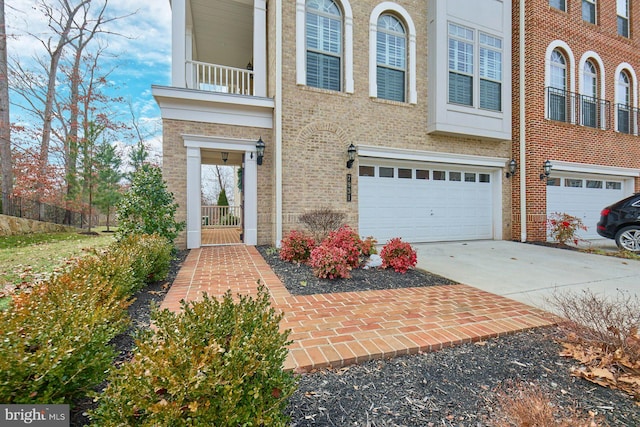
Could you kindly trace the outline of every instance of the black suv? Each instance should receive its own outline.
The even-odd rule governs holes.
[[[605,208],[601,212],[601,218],[597,225],[597,233],[605,238],[614,239],[619,248],[628,250],[633,252],[640,253],[640,192],[634,195],[619,201]]]

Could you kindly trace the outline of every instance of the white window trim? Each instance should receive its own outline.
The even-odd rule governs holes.
[[[465,41],[473,46],[473,71],[470,75],[472,78],[472,91],[473,101],[471,105],[459,104],[450,102],[447,94],[447,104],[451,107],[469,111],[469,109],[473,110],[486,112],[492,114],[504,114],[506,102],[510,102],[505,97],[505,79],[508,79],[510,70],[505,67],[505,58],[507,58],[506,46],[509,46],[503,36],[476,27],[470,26],[466,23],[462,23],[455,20],[449,20],[447,23],[447,51],[448,49],[448,43],[451,37],[448,32],[448,24],[450,23],[471,30],[475,36],[472,41]],[[488,49],[500,52],[502,56],[501,73],[502,77],[499,82],[501,85],[501,110],[494,110],[480,107],[480,81],[483,80],[480,74],[481,61],[480,56],[481,45],[480,38],[481,33],[498,39],[502,42],[503,48],[497,49],[488,47]],[[450,69],[447,64],[447,92],[448,90]],[[498,82],[495,80],[484,78],[484,80]],[[458,37],[457,40],[462,40]]]
[[[559,49],[563,51],[568,61],[567,68],[566,70],[569,76],[568,83],[568,91],[575,93],[576,91],[576,84],[575,61],[573,52],[567,43],[561,40],[553,40],[547,47],[545,55],[545,89],[551,85],[551,55],[555,49]],[[545,105],[544,117],[549,117],[548,104],[548,98],[545,93],[544,99]],[[574,109],[571,109],[572,114],[575,114]],[[572,122],[576,117],[571,117]]]
[[[343,13],[344,37],[343,43],[344,53],[343,57],[344,63],[344,73],[343,78],[344,82],[344,92],[349,93],[354,93],[353,62],[353,15],[349,0],[332,0],[340,5]],[[306,29],[306,0],[296,0],[296,83],[299,85],[306,85],[306,39],[305,35]]]
[[[590,3],[593,4],[594,8],[594,22],[591,24],[597,25],[598,23],[598,9],[597,0],[586,0]],[[587,21],[583,19],[584,22],[591,23],[590,21]],[[582,6],[582,1],[581,3],[581,8]],[[581,11],[581,16],[582,14],[582,9]]]
[[[369,48],[369,96],[373,98],[377,98],[377,68],[376,57],[377,25],[379,17],[385,12],[392,11],[401,16],[405,24],[408,28],[408,35],[409,43],[407,71],[408,75],[408,102],[411,104],[417,104],[416,74],[416,28],[409,14],[403,7],[392,2],[383,2],[376,6],[373,10],[370,17],[369,28],[370,41]]]
[[[618,65],[615,72],[615,76],[614,89],[615,87],[614,95],[615,95],[613,108],[614,110],[614,130],[618,133],[618,123],[617,104],[622,103],[618,96],[618,79],[621,72],[626,71],[631,78],[630,96],[632,97],[632,108],[638,108],[638,82],[636,74],[631,64],[625,62]],[[631,135],[638,135],[638,124],[634,122],[634,129],[631,129]]]
[[[580,78],[578,79],[579,89],[578,88],[579,94],[584,95],[586,90],[583,86],[583,79],[584,65],[589,59],[597,65],[597,79],[600,93],[598,94],[600,100],[606,100],[606,89],[605,84],[606,80],[604,63],[599,55],[595,52],[591,51],[587,51],[582,56],[579,62]],[[606,113],[605,109],[601,109],[600,125],[601,123],[600,129],[605,129],[606,125]]]
[[[628,0],[626,3],[626,13],[625,15],[621,15],[617,13],[618,0],[616,0],[616,31],[619,36],[627,38],[631,38],[631,30],[630,9],[630,5]],[[623,35],[618,32],[617,25],[617,18],[619,17],[625,19],[626,19],[627,25],[627,34]]]

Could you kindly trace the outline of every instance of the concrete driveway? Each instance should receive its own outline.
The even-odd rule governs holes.
[[[467,242],[450,242],[418,244],[413,245],[417,252],[418,260],[418,267],[468,285],[550,311],[554,311],[547,299],[555,292],[577,292],[587,288],[596,293],[605,295],[616,296],[618,290],[628,291],[640,298],[640,261],[578,252],[530,244],[507,241],[471,241]]]

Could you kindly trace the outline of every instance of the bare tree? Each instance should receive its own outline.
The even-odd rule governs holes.
[[[40,174],[44,174],[48,163],[49,150],[51,135],[54,99],[56,94],[56,79],[59,63],[65,48],[69,43],[79,36],[78,33],[72,34],[76,15],[86,6],[90,4],[91,0],[84,0],[73,7],[68,0],[58,0],[57,6],[49,5],[45,0],[41,0],[39,4],[49,22],[49,27],[57,34],[57,40],[53,41],[53,36],[46,40],[40,40],[49,55],[49,61],[48,78],[44,103],[43,118],[43,125],[40,149],[39,170]]]
[[[38,0],[37,6],[47,20],[53,35],[46,39],[37,34],[28,34],[39,41],[46,53],[34,58],[38,70],[31,70],[18,59],[12,61],[12,74],[15,80],[15,90],[24,100],[23,109],[41,121],[42,127],[39,133],[40,145],[39,174],[43,176],[51,154],[61,153],[64,160],[68,199],[74,199],[79,189],[78,164],[80,152],[79,146],[89,123],[97,120],[86,108],[97,109],[91,104],[100,97],[92,92],[98,85],[85,80],[96,79],[106,83],[105,76],[96,77],[98,59],[106,49],[99,43],[97,48],[88,49],[97,41],[97,34],[122,35],[106,30],[106,24],[134,14],[112,17],[108,17],[106,13],[110,0]],[[67,85],[60,85],[62,80]],[[65,87],[59,92],[58,87]]]
[[[11,151],[11,133],[8,76],[7,53],[7,38],[5,20],[5,11],[4,0],[0,0],[0,162],[2,185],[2,213],[9,213],[9,198],[13,190],[12,158]]]

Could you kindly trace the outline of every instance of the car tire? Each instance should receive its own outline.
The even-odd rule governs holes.
[[[628,226],[621,229],[616,233],[615,238],[616,243],[619,248],[631,251],[631,252],[640,253],[640,225],[634,225],[632,226]]]

